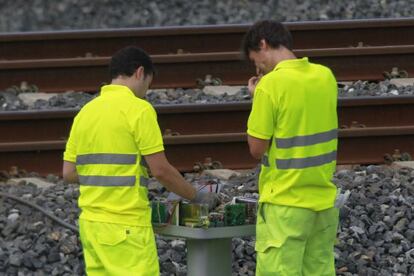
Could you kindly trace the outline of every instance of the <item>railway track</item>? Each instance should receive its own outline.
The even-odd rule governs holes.
[[[171,105],[163,105],[155,106],[158,116],[158,120],[162,132],[168,135],[169,132],[173,134],[186,135],[218,133],[236,133],[245,131],[247,119],[251,108],[251,102],[241,103],[205,104]],[[343,128],[362,127],[385,127],[414,125],[414,96],[396,96],[394,97],[370,97],[348,98],[339,98],[338,105],[339,126]],[[0,112],[0,142],[60,140],[66,140],[72,123],[77,110],[58,110]]]
[[[11,33],[0,34],[0,60],[71,58],[83,56],[87,54],[97,56],[110,56],[117,50],[128,45],[138,45],[153,55],[166,54],[174,54],[178,51],[188,53],[227,52],[239,50],[241,40],[249,25],[219,25],[217,26],[176,27],[150,28],[140,28],[47,32]],[[342,20],[338,21],[296,22],[286,23],[294,38],[294,49],[302,49],[354,47],[360,45],[371,46],[414,45],[414,18],[399,19]]]
[[[166,134],[164,138],[168,157],[173,164],[182,171],[191,171],[196,162],[202,162],[209,157],[220,162],[223,166],[237,169],[254,167],[258,162],[250,157],[244,133],[251,103],[242,103],[181,105],[167,106],[156,106],[160,127],[164,133],[176,134],[176,136]],[[394,97],[341,98],[338,103],[339,125],[347,128],[340,130],[339,138],[338,164],[366,164],[383,163],[385,154],[391,155],[397,150],[414,155],[414,117],[412,116],[414,108],[414,96]],[[42,111],[4,112],[0,114],[0,158],[1,170],[16,164],[29,170],[44,173],[60,173],[62,154],[70,127],[77,110],[55,111]]]
[[[24,81],[38,86],[41,92],[63,92],[69,90],[92,92],[98,91],[103,82],[110,82],[108,71],[109,57],[99,57],[95,58],[76,58],[0,61],[0,91]],[[385,71],[389,72],[395,67],[405,71],[410,76],[414,75],[414,45],[398,45],[394,46],[378,46],[374,47],[317,49],[295,50],[297,57],[308,57],[312,62],[325,65],[332,69],[338,81],[367,80],[383,80]],[[181,54],[175,55],[154,55],[153,59],[159,75],[153,81],[152,88],[191,88],[197,86],[197,79],[203,79],[209,74],[220,79],[226,85],[245,85],[247,79],[255,73],[253,65],[241,59],[240,52],[217,52],[213,53]]]
[[[193,170],[195,164],[209,158],[214,161],[219,161],[225,168],[241,169],[252,168],[260,162],[250,157],[245,133],[222,133],[220,134],[206,134],[171,136],[164,137],[166,154],[170,162],[182,172],[188,172]],[[399,152],[413,154],[414,144],[414,126],[402,126],[398,127],[388,127],[344,129],[339,131],[338,164],[373,164],[384,163],[384,155],[392,156],[395,152],[397,144]],[[52,173],[61,174],[62,156],[65,145],[65,140],[50,140],[48,141],[41,141],[0,143],[0,162],[2,169],[6,169],[17,164],[23,168],[43,174]]]
[[[117,49],[129,44],[138,44],[151,53],[159,74],[155,79],[153,88],[192,88],[197,86],[197,79],[203,79],[208,74],[220,79],[225,85],[245,85],[246,81],[255,71],[252,65],[242,60],[238,50],[241,38],[247,29],[247,25],[166,28],[128,29],[119,30],[14,34],[0,35],[0,91],[23,81],[37,85],[42,92],[63,92],[68,90],[96,92],[104,82],[109,82],[107,70],[110,55]],[[289,23],[288,27],[293,33],[295,40],[295,52],[298,57],[308,56],[312,62],[330,66],[339,81],[384,79],[384,73],[396,67],[410,76],[414,74],[414,19],[393,20],[371,20]],[[244,133],[251,103],[246,103],[161,106],[156,107],[161,128],[165,135],[166,152],[171,162],[182,171],[191,171],[195,162],[202,162],[206,158],[219,161],[226,167],[237,169],[254,167],[259,162],[250,157]],[[339,131],[338,164],[367,164],[384,162],[384,155],[391,155],[397,150],[414,155],[414,118],[413,113],[414,97],[383,97],[339,99],[338,105],[339,125],[344,128]],[[0,114],[0,170],[16,165],[31,171],[60,174],[62,154],[71,123],[77,111],[73,110],[5,112]]]

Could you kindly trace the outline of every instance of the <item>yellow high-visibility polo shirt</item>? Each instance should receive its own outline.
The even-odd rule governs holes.
[[[336,194],[336,186],[331,182],[336,164],[337,138],[337,83],[331,71],[326,67],[308,62],[307,58],[282,61],[270,72],[261,78],[255,90],[252,109],[248,122],[248,128],[247,132],[250,136],[270,141],[270,146],[262,161],[262,168],[259,181],[260,202],[264,202],[288,206],[307,208],[317,211],[333,207]]]
[[[151,212],[147,195],[148,175],[144,166],[143,156],[164,151],[162,136],[159,127],[155,110],[147,101],[137,98],[128,87],[117,85],[107,85],[101,88],[101,94],[83,107],[74,120],[64,155],[64,160],[75,163],[80,183],[80,195],[78,203],[82,211],[80,217],[87,220],[116,223],[139,226],[151,226]]]

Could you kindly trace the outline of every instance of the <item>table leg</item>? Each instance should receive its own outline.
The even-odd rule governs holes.
[[[221,239],[186,239],[187,247],[187,262],[188,276],[230,276],[232,272],[232,238],[225,238]]]

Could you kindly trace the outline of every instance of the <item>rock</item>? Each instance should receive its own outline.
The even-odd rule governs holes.
[[[2,92],[0,90],[0,111],[10,111],[23,110],[27,108],[22,101],[18,98],[18,94],[16,92],[12,92],[8,91]]]
[[[333,2],[313,1],[312,3],[299,1],[270,1],[265,5],[261,2],[234,2],[222,1],[212,4],[208,1],[162,1],[158,0],[149,2],[141,1],[130,3],[119,3],[112,0],[105,0],[103,7],[99,1],[91,1],[84,5],[72,6],[81,2],[66,0],[52,3],[47,5],[47,2],[35,2],[31,8],[25,7],[22,0],[9,3],[0,13],[3,20],[0,26],[0,32],[6,32],[73,29],[96,28],[114,28],[148,26],[210,25],[221,24],[250,23],[263,18],[273,18],[285,21],[302,21],[375,18],[394,17],[409,17],[414,5],[410,2],[399,0],[389,2],[365,1]],[[137,14],[137,10],[146,11]],[[103,21],[102,18],[110,18]],[[184,12],[186,16],[181,16]]]
[[[55,175],[51,174],[48,174],[46,178],[46,181],[52,183],[57,183],[59,181],[59,177]]]
[[[157,248],[160,249],[164,249],[168,248],[168,243],[165,241],[159,238],[156,240],[157,246]]]
[[[12,179],[10,180],[16,182],[24,181],[28,183],[31,183],[35,185],[39,188],[48,188],[56,184],[49,182],[48,182],[40,178],[32,177],[28,177],[26,178]]]
[[[403,219],[400,219],[394,227],[395,230],[399,232],[401,232],[406,229],[406,224],[407,226],[408,220],[405,218],[401,218]]]
[[[180,88],[174,89],[161,89],[147,91],[146,99],[154,105],[179,104],[196,104],[234,102],[242,102],[251,101],[251,97],[246,86],[206,86],[203,90],[199,89],[184,89]],[[62,93],[52,95],[49,93],[26,93],[6,91],[4,92],[0,91],[0,111],[35,110],[58,109],[79,109],[99,94],[90,94],[79,91],[69,91]],[[398,86],[390,83],[389,79],[378,83],[374,83],[365,81],[358,81],[345,85],[339,85],[339,97],[378,96],[414,95],[414,85]],[[21,99],[22,97],[29,105],[24,103]],[[402,160],[409,160],[406,155]],[[352,168],[355,166],[346,166]]]
[[[204,169],[203,174],[214,177],[224,180],[228,180],[233,177],[237,177],[241,175],[242,174],[238,172],[233,170],[227,169],[216,169],[212,170],[205,170]]]
[[[398,87],[413,86],[414,84],[414,79],[412,78],[395,78],[390,80],[389,79],[389,83],[394,85]]]
[[[161,264],[166,262],[170,260],[170,256],[166,251],[165,253],[159,254],[158,253],[159,257],[158,256],[159,260],[159,261]]]
[[[414,169],[414,161],[396,161],[398,162],[393,162],[392,165],[393,167],[398,169],[401,168],[409,168]]]
[[[356,176],[354,179],[355,186],[356,185],[363,185],[361,184],[365,183],[366,180],[364,176]]]
[[[7,218],[9,221],[14,222],[19,218],[19,214],[17,213],[11,213]]]
[[[22,102],[30,108],[33,108],[35,104],[36,101],[40,100],[47,101],[51,99],[52,97],[57,95],[57,93],[45,93],[38,92],[34,93],[21,93],[17,96],[22,100]]]
[[[239,258],[243,258],[245,253],[244,244],[242,243],[240,244],[236,247],[234,251],[237,257]]]
[[[9,257],[9,264],[14,266],[19,267],[21,266],[23,259],[22,255],[18,253],[14,253],[16,254],[11,254]]]
[[[255,252],[254,246],[249,246],[251,245],[247,246],[246,245],[245,250],[246,254],[252,256],[256,253]]]
[[[225,95],[233,96],[239,93],[242,88],[243,90],[244,86],[230,86],[222,85],[220,86],[206,86],[203,88],[203,92],[208,95],[216,96],[220,96]]]
[[[184,240],[180,240],[176,239],[178,240],[173,240],[171,243],[172,248],[179,251],[185,251],[186,244]]]
[[[171,261],[177,263],[181,262],[183,260],[184,254],[174,250],[171,250],[170,257]]]
[[[388,168],[380,166],[360,166],[352,169],[342,170],[335,174],[334,181],[342,188],[351,190],[351,196],[341,211],[341,218],[338,234],[338,243],[335,249],[335,257],[339,275],[411,275],[414,262],[413,242],[414,238],[414,218],[411,207],[414,203],[414,190],[410,189],[414,175],[411,168]],[[0,274],[6,270],[8,275],[16,275],[20,272],[29,275],[34,270],[40,275],[83,275],[83,257],[77,235],[45,218],[42,214],[27,207],[8,200],[0,200],[0,251]],[[65,185],[59,181],[55,184],[43,188],[26,181],[16,179],[0,185],[1,191],[10,193],[40,205],[49,211],[58,215],[71,224],[76,225],[78,213],[76,199],[79,193],[78,189],[71,185]],[[218,180],[216,176],[205,174],[189,174],[184,177],[191,183],[223,183],[219,197],[222,203],[228,203],[234,196],[258,199],[258,192],[250,191],[245,187],[257,187],[258,170],[252,170],[225,180]],[[156,240],[162,275],[186,275],[186,249],[184,240],[168,240],[158,236]],[[254,275],[256,255],[254,248],[254,239],[247,237],[233,239],[233,261],[232,266],[234,275]],[[153,197],[165,197],[167,193],[161,189],[155,189],[148,192]],[[17,220],[11,220],[7,217],[19,215]],[[11,258],[14,265],[9,264]]]

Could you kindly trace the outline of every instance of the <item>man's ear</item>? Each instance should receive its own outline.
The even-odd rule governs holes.
[[[260,41],[259,48],[265,50],[268,48],[268,45],[265,39],[261,39]]]
[[[135,74],[138,80],[143,80],[145,76],[144,72],[144,68],[145,67],[141,66],[136,70]]]

